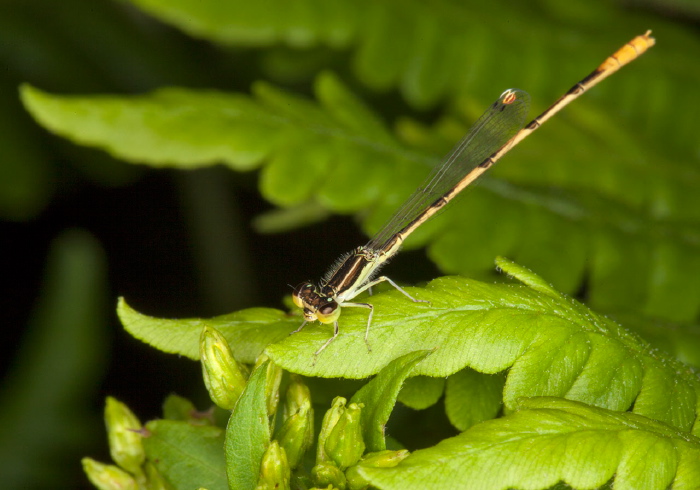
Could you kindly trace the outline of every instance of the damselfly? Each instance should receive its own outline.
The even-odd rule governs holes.
[[[366,347],[371,350],[368,338],[374,310],[371,304],[351,302],[353,298],[377,284],[386,281],[414,302],[425,302],[413,297],[386,276],[374,277],[381,267],[398,252],[404,240],[415,230],[438,212],[511,149],[564,107],[584,92],[641,55],[656,42],[648,30],[644,35],[637,36],[609,57],[594,71],[575,85],[546,110],[524,127],[530,98],[526,92],[516,89],[506,90],[475,123],[464,137],[432,172],[424,183],[401,207],[375,237],[366,244],[341,257],[318,285],[308,282],[301,283],[294,289],[293,298],[296,305],[302,309],[305,320],[294,333],[298,332],[309,322],[317,320],[324,324],[334,323],[334,334],[314,353],[318,356],[339,334],[338,320],[342,307],[361,307],[370,309],[365,334]]]

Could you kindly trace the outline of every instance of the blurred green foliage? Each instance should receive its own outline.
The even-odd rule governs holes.
[[[621,4],[600,0],[515,2],[297,0],[252,2],[207,0],[63,1],[59,7],[45,0],[5,1],[0,4],[0,193],[0,219],[27,223],[49,210],[56,199],[84,186],[120,187],[140,179],[144,168],[121,163],[109,155],[157,167],[193,168],[223,163],[238,171],[260,167],[260,189],[265,198],[284,209],[260,219],[276,230],[287,230],[333,213],[356,214],[364,231],[374,232],[464,131],[504,89],[514,85],[531,93],[535,112],[541,110],[629,38],[651,28],[659,43],[648,54],[593,90],[512,153],[481,185],[415,236],[412,246],[427,245],[430,258],[445,272],[490,278],[494,256],[504,254],[535,270],[566,293],[582,292],[585,300],[602,311],[615,312],[650,341],[697,365],[696,342],[700,295],[700,144],[695,107],[700,106],[700,45],[692,25],[693,4]],[[38,406],[58,406],[61,389],[70,394],[73,408],[86,400],[69,386],[80,378],[49,381],[58,372],[47,366],[30,375],[38,364],[29,354],[18,357],[17,374],[26,393],[50,383],[57,397]],[[65,323],[67,305],[94,308],[103,283],[81,266],[80,280],[97,282],[88,299],[71,296],[40,320],[50,341],[72,330],[52,331]],[[33,422],[34,399],[11,384],[7,391],[15,427],[19,412]],[[50,365],[62,365],[67,358],[86,363],[78,371],[96,376],[95,364],[60,343],[60,360],[40,355]],[[94,149],[77,146],[49,136],[29,118],[16,92],[22,82],[25,107],[48,129]],[[88,238],[76,246],[86,258],[100,254]],[[87,315],[71,327],[100,326],[101,316]],[[11,467],[25,477],[30,469],[25,462]],[[38,445],[17,430],[27,449]],[[86,346],[87,330],[72,346]],[[26,348],[39,355],[35,340]],[[89,391],[95,378],[83,382]]]
[[[55,97],[26,86],[22,101],[38,121],[51,130],[83,144],[103,148],[119,158],[160,167],[195,168],[222,162],[240,171],[264,165],[260,187],[266,199],[288,208],[314,201],[330,211],[348,213],[366,210],[363,223],[370,232],[376,229],[421,180],[428,165],[434,165],[469,120],[494,97],[493,82],[519,84],[532,92],[537,108],[543,107],[645,26],[655,27],[661,46],[607,82],[519,148],[469,198],[412,237],[412,244],[429,244],[429,255],[443,271],[472,275],[488,274],[494,254],[505,254],[543,274],[559,288],[572,294],[586,284],[589,303],[605,310],[633,310],[677,321],[694,321],[700,309],[700,275],[697,147],[688,110],[678,114],[672,96],[680,92],[689,106],[700,103],[695,87],[700,77],[691,52],[700,45],[691,35],[639,15],[624,15],[607,4],[598,7],[620,18],[615,30],[605,30],[605,23],[581,15],[576,26],[540,30],[543,17],[523,21],[534,12],[498,8],[498,4],[461,5],[442,2],[429,9],[422,3],[367,2],[360,5],[337,1],[320,6],[299,0],[283,17],[273,4],[253,7],[242,3],[142,1],[138,5],[186,31],[226,45],[273,50],[280,41],[290,49],[339,48],[337,57],[348,57],[350,73],[340,70],[366,91],[398,89],[407,102],[395,133],[380,118],[381,104],[370,110],[335,74],[314,75],[320,68],[337,68],[331,60],[319,61],[305,76],[313,85],[317,103],[259,82],[253,88],[254,96],[197,90],[167,89],[136,97]],[[447,99],[456,102],[444,107],[432,127],[420,127],[408,106],[425,109]],[[660,52],[673,41],[685,43],[672,66]],[[495,27],[489,34],[476,26],[484,24]],[[294,83],[277,76],[277,84]],[[678,72],[679,61],[689,68]]]

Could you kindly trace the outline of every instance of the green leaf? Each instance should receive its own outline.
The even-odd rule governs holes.
[[[505,378],[505,374],[483,374],[467,368],[456,373],[448,378],[445,393],[445,406],[447,415],[451,423],[462,432],[479,422],[495,418],[502,406],[502,401]]]
[[[631,406],[634,412],[689,430],[695,422],[698,386],[698,379],[691,369],[656,350],[614,322],[593,312],[574,300],[516,285],[488,284],[456,277],[447,277],[432,281],[425,289],[407,288],[408,292],[417,298],[431,301],[430,305],[410,302],[400,292],[391,291],[371,297],[375,312],[369,338],[374,350],[368,352],[363,340],[365,331],[367,314],[351,308],[341,315],[339,336],[314,360],[314,352],[331,336],[331,326],[313,325],[268,347],[265,352],[283,369],[311,376],[363,378],[375,373],[392,360],[414,350],[437,350],[412,373],[435,377],[449,376],[466,367],[485,373],[508,371],[503,400],[507,409],[512,409],[520,396],[560,396],[614,410],[628,410]]]
[[[529,269],[518,264],[503,257],[496,257],[496,266],[504,273],[537,291],[551,296],[555,298],[564,298],[564,296],[555,289],[552,285],[548,283],[540,276]]]
[[[269,162],[261,176],[261,187],[265,197],[277,204],[287,206],[300,204],[314,196],[327,208],[343,212],[365,208],[378,198],[394,167],[410,173],[411,168],[427,169],[429,163],[424,154],[405,150],[372,114],[330,74],[322,74],[317,83],[317,92],[323,107],[260,82],[254,86],[255,99],[243,95],[170,88],[137,97],[98,96],[88,97],[70,97],[50,95],[25,85],[21,92],[23,102],[32,115],[48,129],[82,144],[99,147],[123,159],[158,166],[197,168],[222,162],[238,170],[248,170],[257,166],[266,158]],[[305,170],[302,174],[297,170],[302,162]],[[290,177],[297,180],[296,185],[289,185]],[[331,172],[335,179],[325,178]],[[416,178],[406,184],[412,187]]]
[[[264,453],[270,443],[270,431],[265,390],[267,371],[269,360],[262,364],[251,374],[245,389],[231,415],[226,431],[225,449],[226,453],[226,464],[229,488],[238,490],[255,489],[260,475],[260,467]]]
[[[272,140],[270,135],[279,124],[278,119],[244,96],[226,94],[214,91],[197,92],[181,89],[161,89],[150,95],[133,97],[103,96],[76,97],[72,96],[53,96],[25,84],[21,90],[22,101],[33,116],[48,129],[83,145],[97,146],[122,159],[147,163],[153,166],[173,166],[181,168],[194,168],[211,165],[223,160],[239,170],[253,169],[267,153]]]
[[[406,379],[398,396],[398,400],[405,405],[416,410],[423,410],[435,404],[443,394],[445,389],[445,379],[441,378],[434,378],[423,376],[417,376]]]
[[[415,351],[407,354],[394,360],[381,370],[375,378],[357,392],[351,399],[351,403],[364,404],[361,414],[363,438],[368,452],[382,451],[386,449],[386,444],[384,431],[402,385],[404,381],[411,373],[416,365],[426,358],[431,351]]]
[[[209,319],[191,319],[171,320],[151,317],[135,312],[122,297],[118,302],[117,313],[126,330],[135,337],[162,351],[182,355],[194,360],[199,360],[199,339],[202,329],[206,325],[212,326],[224,335],[230,346],[236,359],[240,362],[251,363],[255,361],[266,345],[284,338],[295,329],[285,314],[281,311],[265,308],[253,308]]]
[[[360,473],[374,485],[383,489],[424,488],[487,488],[495,490],[513,488],[546,489],[561,481],[575,488],[598,488],[614,477],[614,487],[639,489],[694,488],[700,480],[700,440],[661,423],[630,413],[618,413],[556,398],[536,398],[522,401],[517,412],[503,418],[482,423],[457,436],[443,441],[434,447],[417,451],[394,468],[361,468]]]
[[[193,403],[189,400],[176,394],[170,394],[165,400],[163,404],[163,418],[166,419],[180,421],[194,422],[197,411]],[[201,425],[206,425],[206,419],[201,419]]]
[[[203,487],[212,490],[227,490],[226,467],[224,457],[224,434],[222,429],[211,426],[197,426],[184,421],[164,420],[155,420],[146,424],[147,436],[143,441],[148,459],[176,490],[183,490]]]

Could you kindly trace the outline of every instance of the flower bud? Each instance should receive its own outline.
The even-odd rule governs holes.
[[[138,486],[136,481],[133,476],[115,465],[107,465],[86,457],[82,459],[82,466],[90,482],[99,490],[138,490]]]
[[[273,417],[276,413],[279,402],[279,389],[283,373],[283,370],[278,366],[272,362],[269,362],[267,369],[266,391],[266,395],[268,415]],[[269,360],[267,356],[263,354],[256,359],[255,368]]]
[[[347,486],[347,482],[345,476],[341,470],[331,462],[323,462],[314,466],[311,471],[312,479],[316,488],[326,489],[331,484],[333,489],[345,490]]]
[[[284,449],[280,447],[279,443],[273,439],[268,447],[263,456],[260,472],[260,478],[256,490],[290,490],[290,482],[291,472]]]
[[[290,373],[290,383],[287,389],[285,397],[285,419],[299,411],[301,407],[307,406],[311,407],[311,397],[309,388],[304,383],[302,377],[296,374]]]
[[[317,463],[320,463],[330,461],[330,458],[327,453],[325,447],[325,442],[344,411],[347,400],[342,397],[336,397],[332,402],[331,408],[325,413],[319,434],[317,449]]]
[[[301,463],[306,451],[314,442],[313,426],[314,418],[309,389],[303,382],[300,376],[292,374],[290,378],[290,384],[285,395],[284,421],[277,434],[276,438],[285,450],[291,468],[296,468]]]
[[[361,410],[364,404],[351,403],[343,412],[325,441],[325,449],[327,454],[338,466],[342,471],[359,461],[365,449],[365,444],[362,436],[361,417]]]
[[[240,366],[234,358],[227,342],[223,335],[211,326],[204,326],[200,338],[200,356],[205,384],[211,398],[214,403],[223,409],[232,410],[245,387],[246,379]]]
[[[358,469],[362,467],[367,467],[382,468],[395,466],[410,454],[408,450],[398,450],[396,451],[387,450],[367,454],[355,465],[348,468],[345,474],[348,481],[348,490],[360,490],[369,486],[369,482],[360,475]]]
[[[145,460],[145,453],[143,448],[141,431],[142,427],[141,423],[126,405],[111,397],[107,397],[104,417],[107,431],[111,457],[119,466],[137,477],[142,473],[141,466]]]
[[[310,444],[309,433],[313,438],[313,421],[309,414],[310,408],[304,407],[287,419],[280,428],[276,436],[276,438],[284,449],[287,455],[290,468],[296,468],[301,463],[304,455]]]

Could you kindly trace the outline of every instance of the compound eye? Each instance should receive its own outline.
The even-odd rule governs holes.
[[[317,309],[318,320],[324,323],[331,323],[336,321],[340,314],[341,310],[338,303],[334,300],[330,298],[326,298],[326,302]]]
[[[328,316],[332,314],[337,308],[338,306],[336,302],[331,300],[332,301],[318,309],[320,310],[318,311],[324,316]]]
[[[315,289],[314,285],[308,282],[305,282],[298,285],[294,288],[293,295],[293,301],[297,307],[303,308],[303,299],[307,297],[316,290]]]

